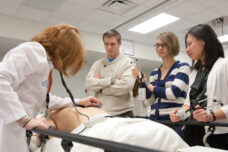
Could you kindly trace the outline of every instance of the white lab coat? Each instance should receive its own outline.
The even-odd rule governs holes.
[[[9,51],[5,56],[0,64],[0,130],[0,152],[28,152],[28,147],[26,141],[25,132],[26,130],[20,126],[16,121],[26,115],[31,117],[35,117],[38,113],[41,108],[45,106],[46,102],[45,100],[48,86],[48,77],[53,65],[48,59],[46,52],[43,46],[36,42],[27,42],[23,43]],[[71,105],[70,101],[62,103],[61,98],[55,97],[51,98],[49,107],[60,107],[58,104],[59,102],[61,106]]]
[[[218,58],[214,64],[208,76],[207,83],[207,93],[206,91],[208,98],[208,108],[206,109],[212,109],[213,111],[217,109],[221,109],[225,114],[226,115],[226,119],[217,121],[215,122],[219,122],[228,123],[228,60],[223,58]],[[216,127],[214,134],[219,134],[228,133],[228,128],[226,127]],[[193,70],[190,75],[190,87],[194,81],[197,74],[197,70]],[[219,99],[223,102],[223,106],[221,107],[218,103],[214,103],[212,99]],[[190,100],[189,96],[190,88],[185,102],[186,105],[190,106]]]
[[[221,110],[225,113],[226,117],[226,119],[217,121],[215,122],[219,122],[228,123],[228,59],[223,58],[219,58],[215,63],[208,77],[207,84],[207,94],[209,99],[208,101],[208,109],[216,110],[221,108]],[[221,134],[228,133],[228,128],[226,127],[216,127],[214,134]],[[222,107],[217,103],[213,102],[210,98],[215,98],[219,99],[223,102],[223,106]]]

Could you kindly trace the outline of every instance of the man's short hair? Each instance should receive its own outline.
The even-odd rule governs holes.
[[[121,41],[121,36],[119,32],[114,29],[110,29],[112,30],[109,30],[103,34],[103,40],[104,42],[104,38],[108,38],[115,37],[116,38],[118,43],[122,42]]]

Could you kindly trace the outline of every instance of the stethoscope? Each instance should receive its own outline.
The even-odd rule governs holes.
[[[60,72],[59,72],[61,79],[62,84],[66,90],[70,97],[76,111],[77,112],[79,112],[77,113],[83,116],[85,116],[89,121],[89,116],[78,111],[77,106],[77,104],[75,103],[73,95],[67,86],[65,81],[63,77],[63,74]]]

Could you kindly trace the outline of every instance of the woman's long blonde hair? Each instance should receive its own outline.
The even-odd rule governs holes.
[[[58,24],[60,25],[55,25],[48,28],[41,33],[32,38],[31,41],[38,42],[43,45],[47,53],[55,68],[61,72],[62,72],[67,76],[72,75],[72,76],[76,74],[82,66],[84,62],[86,54],[86,51],[82,40],[76,27],[66,24]],[[58,67],[58,64],[60,60],[61,62],[62,67]]]

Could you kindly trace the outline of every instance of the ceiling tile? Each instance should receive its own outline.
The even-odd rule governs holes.
[[[113,28],[114,28],[120,25],[128,20],[128,19],[124,17],[121,17],[117,19],[112,21],[109,23],[107,24],[110,26]]]
[[[1,0],[0,3],[0,13],[2,14],[11,15],[15,15],[21,4],[23,0],[17,0],[19,1],[13,0]]]
[[[164,29],[174,32],[184,32],[188,29],[197,24],[196,22],[195,24],[195,22],[182,19],[181,19],[177,21],[172,24],[172,23],[168,25],[163,28]]]
[[[20,7],[20,8],[17,13],[16,16],[22,17],[24,18],[31,19],[37,21],[43,21],[41,22],[45,21],[50,17],[51,13],[49,12],[43,11],[36,9],[25,7]]]
[[[66,22],[70,24],[76,24],[78,23],[86,16],[91,12],[93,11],[93,9],[70,2],[65,2],[48,20],[48,22],[53,23],[57,23],[62,21]]]
[[[219,4],[221,4],[227,0],[191,0],[194,2],[200,5],[208,7],[213,7]]]
[[[75,18],[69,16],[70,17],[66,17],[67,15],[64,13],[58,12],[56,13],[47,20],[48,23],[54,24],[65,23],[74,25],[75,22]]]
[[[165,10],[165,12],[180,18],[184,17],[189,16],[192,14],[196,14],[194,13],[199,12],[205,9],[205,7],[201,5],[194,3],[188,0],[184,0],[186,1],[180,1],[182,2],[175,4],[177,5],[172,5],[171,7],[167,7]]]
[[[188,17],[188,20],[192,21],[196,23],[205,23],[209,21],[212,21],[214,19],[222,16],[222,14],[209,9],[206,9],[200,12],[196,13],[195,14]]]
[[[214,5],[213,10],[215,10],[219,12],[225,16],[225,15],[228,16],[228,1],[223,2],[225,3],[218,3],[215,7]]]
[[[60,6],[64,3],[64,0],[24,0],[24,2],[22,6],[24,7],[38,9],[36,10],[41,10],[47,12],[55,12],[59,7]]]
[[[110,26],[106,25],[101,27],[97,30],[97,34],[98,33],[102,34],[111,29],[114,29]],[[117,30],[118,32],[120,31],[118,30]]]
[[[83,19],[84,20],[85,20],[90,23],[93,24],[105,25],[108,24],[121,17],[121,16],[114,14],[104,11],[98,9],[96,10],[88,15],[88,16]]]
[[[26,18],[30,19],[30,20],[46,22],[54,24],[65,23],[72,24],[76,26],[81,30],[101,34],[112,28],[116,28],[121,34],[123,38],[137,42],[152,45],[156,42],[156,38],[159,33],[166,31],[171,31],[177,34],[180,40],[181,48],[184,48],[184,42],[183,37],[188,29],[200,23],[209,23],[208,21],[220,16],[228,16],[228,10],[227,8],[228,4],[228,0],[171,0],[163,6],[143,15],[138,18],[131,21],[129,20],[131,19],[165,0],[130,0],[138,5],[131,10],[126,13],[120,15],[101,10],[100,7],[108,0],[63,0],[60,6],[56,7],[55,11],[49,13],[38,9],[30,8],[23,6],[26,0],[0,0],[0,13],[13,16],[15,15]],[[180,17],[180,20],[165,26],[157,30],[144,35],[139,34],[128,31],[129,28],[140,22],[144,21],[144,20],[160,13],[163,12],[179,17]],[[220,25],[212,28],[221,36],[221,30]],[[226,19],[225,17],[224,26],[224,33],[228,32],[228,23],[226,23]],[[49,4],[55,0],[48,0],[48,6],[53,4]],[[121,26],[117,28],[120,24]]]
[[[129,0],[133,2],[133,3],[140,4],[144,4],[148,2],[148,1],[152,1],[150,0]],[[153,1],[154,1],[155,0],[153,0]]]
[[[65,0],[76,4],[78,4],[91,8],[97,8],[101,6],[103,6],[101,5],[107,1],[108,0]]]
[[[97,33],[96,32],[102,27],[104,26],[97,24],[90,24],[92,23],[85,21],[87,20],[84,20],[76,24],[75,22],[75,24],[78,28],[83,30],[86,31]]]
[[[135,8],[124,14],[122,15],[127,18],[132,18],[140,14],[146,10],[146,7],[144,6],[139,5],[135,7]]]

